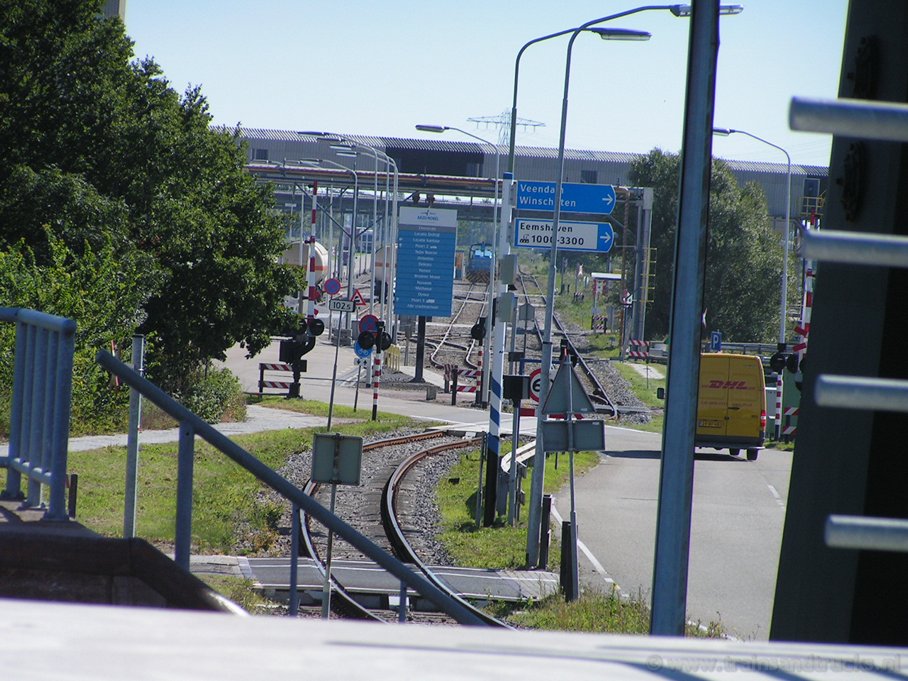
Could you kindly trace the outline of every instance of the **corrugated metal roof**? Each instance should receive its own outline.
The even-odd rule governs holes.
[[[785,174],[787,171],[787,163],[742,161],[727,159],[721,159],[726,162],[732,171],[739,172],[755,172],[773,174]],[[792,162],[791,169],[792,175],[804,175],[814,177],[826,177],[828,173],[828,168],[821,166],[796,164]]]
[[[448,139],[405,138],[372,136],[342,133],[330,133],[363,145],[388,152],[399,150],[430,151],[453,153],[491,154],[490,145],[479,142]],[[317,134],[303,134],[311,131],[295,131],[242,127],[239,134],[250,140],[281,142],[317,142]],[[638,153],[569,148],[565,150],[565,159],[572,161],[584,160],[607,163],[629,163],[645,152]],[[777,174],[786,172],[788,164],[771,162],[760,162],[723,159],[733,171]],[[517,146],[514,155],[522,158],[557,159],[557,147]],[[816,177],[827,177],[828,167],[793,163],[791,167],[792,174]],[[507,145],[495,144],[497,152],[504,157],[508,151]],[[228,131],[234,130],[227,126],[217,126]]]

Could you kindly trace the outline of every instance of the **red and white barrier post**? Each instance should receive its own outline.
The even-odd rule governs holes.
[[[382,360],[381,347],[380,341],[376,346],[374,354],[373,392],[372,415],[372,419],[373,421],[377,420],[378,403],[379,395],[379,387],[381,376],[381,364]]]

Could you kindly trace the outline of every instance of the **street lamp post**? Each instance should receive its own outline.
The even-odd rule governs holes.
[[[357,148],[368,152],[385,163],[387,167],[393,169],[394,178],[393,182],[391,216],[389,225],[387,218],[384,232],[387,236],[384,247],[384,261],[385,283],[388,287],[387,300],[387,313],[381,316],[390,323],[392,339],[396,343],[397,326],[394,322],[394,312],[393,293],[391,279],[396,268],[396,249],[392,248],[396,240],[398,210],[399,170],[397,164],[388,154],[377,148],[358,142],[338,133],[319,131],[304,131],[299,134],[315,136],[321,141],[343,145],[340,149],[352,151]]]
[[[350,242],[348,254],[348,270],[347,293],[347,300],[352,299],[353,293],[354,261],[354,241],[356,226],[356,221],[359,179],[357,171],[344,165],[328,159],[306,159],[302,162],[317,165],[326,164],[345,171],[351,173],[354,181],[353,213],[351,223],[351,228],[349,234]],[[349,312],[347,325],[350,326]],[[338,338],[340,334],[340,329],[338,329]]]
[[[791,188],[792,175],[791,170],[791,159],[789,154],[784,148],[758,136],[743,130],[726,128],[713,128],[713,133],[720,136],[728,136],[732,134],[742,134],[768,145],[782,152],[786,156],[787,172],[785,216],[785,223],[783,231],[783,265],[781,275],[780,317],[778,343],[783,346],[786,342],[787,311],[788,273],[789,232],[790,226]]]
[[[560,220],[564,170],[564,159],[571,58],[574,41],[579,34],[594,24],[631,13],[625,12],[611,17],[596,19],[581,26],[573,31],[569,40],[566,55],[558,154],[552,234],[543,336],[539,404],[545,404],[549,389],[552,361],[552,320],[554,312],[554,297],[557,268],[557,237]],[[537,414],[537,436],[528,520],[527,561],[531,567],[538,563],[540,517],[544,477],[545,455],[543,429],[544,418]],[[634,31],[621,31],[614,29],[609,36],[614,39],[622,35],[624,39],[639,40],[648,40],[650,36],[648,32]],[[572,528],[576,531],[576,519],[571,517]]]
[[[393,231],[389,226],[389,201],[388,197],[391,193],[390,182],[390,172],[393,168],[394,178],[393,193],[394,193],[392,214],[396,219],[397,191],[399,174],[397,164],[389,155],[377,148],[354,141],[342,136],[331,133],[326,133],[323,139],[341,142],[341,144],[333,144],[330,148],[336,150],[360,150],[372,156],[375,160],[375,197],[377,197],[378,161],[382,161],[386,166],[385,180],[385,190],[386,194],[384,223],[382,231],[382,244],[384,279],[380,303],[382,319],[386,319],[385,306],[384,286],[387,286],[390,294],[389,270],[390,266],[388,250],[390,247],[389,236]],[[377,224],[377,212],[373,209],[372,283],[373,295],[375,288],[375,278],[376,270],[374,261],[376,250],[374,244],[375,225]],[[369,313],[373,312],[372,298],[370,297]]]
[[[783,232],[783,262],[781,276],[781,284],[778,343],[778,352],[784,352],[786,341],[788,278],[788,260],[791,198],[791,159],[789,153],[782,147],[747,131],[727,128],[713,128],[713,134],[721,136],[728,136],[735,133],[742,134],[781,151],[786,156],[787,171],[785,217]],[[782,408],[783,374],[781,370],[776,377],[776,395],[774,415],[774,424],[775,438],[777,442],[781,437]]]
[[[595,25],[640,12],[654,10],[667,10],[677,17],[689,17],[693,11],[689,4],[671,5],[653,5],[643,6],[590,21],[574,29],[570,29],[532,40],[522,47],[515,62],[513,100],[510,124],[509,171],[513,170],[516,129],[516,117],[517,85],[519,70],[519,59],[525,49],[534,43],[570,33],[571,37],[568,45],[561,127],[555,210],[549,279],[549,293],[546,303],[546,329],[543,342],[542,383],[540,394],[540,405],[547,391],[551,365],[551,319],[553,311],[553,299],[555,272],[555,258],[557,251],[557,225],[560,218],[560,210],[564,155],[564,137],[566,118],[570,57],[574,39],[582,32],[588,30]],[[535,453],[530,505],[528,517],[527,560],[528,567],[535,567],[538,562],[545,455],[541,443],[541,425],[537,427],[537,448]],[[719,14],[738,14],[744,9],[739,5],[724,5],[719,8]]]
[[[479,400],[484,404],[489,403],[490,376],[495,370],[490,354],[494,351],[497,359],[500,348],[492,348],[492,334],[489,330],[495,326],[495,321],[492,317],[492,302],[497,293],[502,292],[495,290],[495,280],[496,264],[502,255],[508,255],[509,247],[507,239],[501,239],[499,224],[500,214],[499,192],[500,170],[500,152],[497,145],[477,135],[453,126],[446,126],[418,124],[415,129],[425,132],[442,133],[446,131],[455,131],[489,145],[494,151],[496,156],[493,213],[493,235],[499,233],[498,238],[493,238],[494,246],[488,286],[488,308],[489,320],[483,346],[484,359],[482,367],[482,393]]]

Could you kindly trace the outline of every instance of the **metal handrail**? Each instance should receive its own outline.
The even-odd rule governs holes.
[[[8,454],[0,457],[0,467],[7,467],[7,482],[2,498],[22,499],[21,483],[23,474],[28,478],[27,506],[41,507],[41,485],[49,486],[48,508],[44,517],[49,520],[66,520],[68,516],[66,500],[67,455],[70,419],[74,346],[76,323],[70,319],[24,308],[0,307],[0,321],[16,323],[16,340]]]
[[[293,504],[295,516],[297,509],[303,510],[397,578],[429,600],[461,624],[480,626],[486,624],[436,586],[384,551],[369,539],[323,507],[288,480],[277,473],[143,377],[105,351],[98,351],[97,362],[179,422],[178,476],[177,483],[177,517],[175,537],[175,562],[188,570],[191,545],[192,483],[194,447],[194,436],[198,435]],[[297,551],[291,551],[291,578],[296,574]],[[298,523],[293,523],[292,545],[299,546]]]
[[[803,229],[800,250],[802,257],[826,262],[903,268],[908,267],[908,238],[897,235],[863,233],[838,230],[829,230]]]
[[[825,132],[858,138],[908,142],[908,104],[851,99],[823,100],[792,98],[790,112],[790,127],[794,130]],[[908,268],[908,238],[898,235],[808,229],[802,229],[801,256],[827,262],[895,268]],[[908,381],[895,379],[821,374],[815,381],[815,399],[817,406],[908,413]],[[904,552],[908,551],[908,521],[903,519],[837,515],[829,515],[826,522],[825,539],[827,547]]]

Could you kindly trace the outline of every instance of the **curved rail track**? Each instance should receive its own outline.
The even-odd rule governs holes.
[[[404,525],[399,519],[397,509],[402,481],[416,467],[433,456],[444,454],[460,448],[478,446],[475,439],[454,438],[442,432],[429,432],[381,440],[363,446],[364,467],[368,468],[360,487],[354,488],[351,494],[361,502],[355,506],[348,503],[339,504],[335,512],[371,539],[404,562],[411,563],[441,589],[475,612],[485,623],[496,626],[506,626],[463,600],[438,578],[420,558],[403,529]],[[332,610],[343,617],[388,622],[397,620],[386,611],[373,610],[360,605],[333,573],[331,579],[332,597],[331,602]],[[305,515],[302,521],[303,537],[302,545],[309,556],[314,559],[323,577],[327,569],[324,558],[327,537],[314,529],[310,518]],[[363,559],[360,554],[342,542],[335,541],[332,551],[332,559]],[[410,617],[426,623],[451,623],[451,619],[444,615],[411,612]],[[417,442],[444,439],[442,443],[420,448],[416,451],[403,451]],[[319,485],[309,482],[304,490],[314,497],[320,492]],[[365,456],[370,458],[369,464],[365,465]]]

